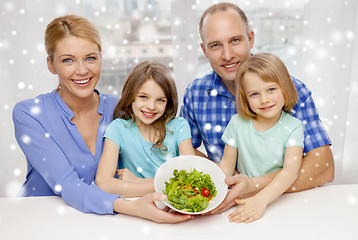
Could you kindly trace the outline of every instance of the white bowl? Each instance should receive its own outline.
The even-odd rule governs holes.
[[[176,211],[187,214],[202,214],[210,211],[216,208],[224,199],[227,193],[228,186],[225,182],[225,176],[224,172],[220,168],[220,167],[210,160],[198,156],[190,155],[183,155],[171,159],[162,164],[155,174],[154,183],[155,191],[163,194],[165,191],[165,181],[169,182],[170,178],[174,177],[173,172],[175,169],[180,170],[192,171],[195,167],[196,170],[205,174],[209,174],[216,188],[217,192],[216,196],[211,199],[207,208],[202,211],[198,212],[187,212],[176,209],[166,198],[164,201],[165,205]]]

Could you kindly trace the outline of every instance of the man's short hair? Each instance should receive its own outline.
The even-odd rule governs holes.
[[[212,15],[219,12],[223,12],[228,10],[231,9],[237,12],[243,21],[245,25],[247,32],[248,35],[249,33],[249,28],[248,19],[246,15],[241,8],[234,4],[226,2],[222,2],[222,3],[215,4],[208,8],[203,14],[200,20],[199,26],[199,30],[202,41],[203,41],[203,37],[202,30],[205,18],[210,15]]]

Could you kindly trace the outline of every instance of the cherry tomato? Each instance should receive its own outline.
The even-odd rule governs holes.
[[[207,188],[203,188],[201,192],[201,195],[205,197],[208,197],[210,193],[208,189]]]

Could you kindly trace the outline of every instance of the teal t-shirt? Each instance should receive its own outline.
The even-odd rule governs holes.
[[[180,117],[170,121],[166,126],[171,132],[167,131],[163,144],[167,147],[168,151],[162,152],[156,149],[152,149],[153,144],[145,140],[140,133],[135,123],[132,123],[132,120],[116,119],[110,123],[104,136],[104,137],[112,140],[119,148],[119,168],[126,168],[133,172],[137,177],[146,178],[153,178],[158,168],[166,161],[179,155],[179,151],[178,147],[181,142],[186,139],[191,138],[191,134],[189,125],[184,118]]]
[[[279,169],[283,167],[283,165],[286,148],[292,146],[298,146],[303,148],[304,132],[302,122],[298,119],[283,111],[282,112],[281,117],[277,123],[269,130],[262,132],[256,131],[251,120],[245,120],[237,114],[232,117],[222,137],[223,141],[230,146],[238,149],[237,169],[239,173],[248,175],[250,177],[260,176]]]

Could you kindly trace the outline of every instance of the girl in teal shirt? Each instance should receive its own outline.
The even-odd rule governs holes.
[[[232,117],[222,137],[223,141],[226,143],[222,160],[220,166],[227,176],[232,176],[235,170],[250,177],[257,177],[281,169],[271,182],[254,196],[244,199],[235,199],[236,204],[244,205],[229,215],[230,221],[247,223],[259,219],[263,214],[267,205],[273,201],[289,188],[297,178],[301,164],[303,152],[303,126],[300,120],[288,114],[296,103],[297,99],[297,93],[289,74],[283,62],[273,54],[263,53],[250,56],[247,60],[241,62],[235,80],[237,109],[239,113]]]
[[[157,169],[166,161],[179,155],[195,155],[191,142],[191,137],[190,128],[187,122],[181,117],[175,118],[178,106],[177,92],[174,80],[168,68],[161,63],[145,61],[139,64],[132,70],[127,79],[123,88],[121,98],[114,111],[114,116],[115,120],[110,124],[104,136],[105,140],[104,150],[99,163],[96,178],[96,184],[104,190],[110,193],[119,194],[122,196],[131,197],[139,196],[154,191],[153,179]],[[121,170],[118,171],[119,178],[115,178],[117,164]]]

